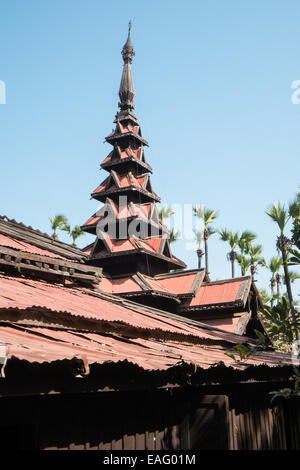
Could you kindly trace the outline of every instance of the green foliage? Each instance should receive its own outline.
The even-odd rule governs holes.
[[[279,272],[283,265],[282,258],[281,256],[275,256],[270,259],[269,264],[268,266],[272,274],[274,275]]]
[[[279,201],[277,205],[275,204],[274,204],[266,210],[266,214],[277,224],[280,230],[280,231],[282,235],[288,222],[290,218],[290,216],[281,201]]]
[[[242,271],[242,275],[246,275],[247,272],[251,265],[251,259],[249,258],[247,258],[241,254],[237,254],[236,258],[238,262],[241,267]]]
[[[291,311],[288,299],[284,296],[282,296],[280,301],[275,306],[271,307],[265,305],[262,312],[263,316],[267,321],[268,331],[271,337],[276,340],[280,340],[286,342],[290,345],[293,341],[295,332],[300,330],[300,317],[297,316],[294,322],[291,315]]]
[[[270,303],[271,299],[271,298],[268,293],[265,289],[259,289],[259,294],[261,298],[262,302],[264,306]]]
[[[198,244],[198,248],[200,249],[202,244],[202,242],[204,239],[203,232],[199,230],[195,229],[194,230],[195,236]]]
[[[51,226],[53,230],[53,238],[57,239],[56,231],[58,228],[66,232],[67,232],[68,235],[72,237],[73,241],[73,245],[76,246],[76,242],[77,238],[84,235],[85,233],[81,230],[80,226],[76,225],[72,230],[70,225],[68,222],[68,218],[63,215],[57,215],[54,217],[49,219],[51,223]]]
[[[53,232],[53,238],[56,238],[56,233],[59,228],[63,230],[66,225],[68,222],[67,218],[63,215],[61,214],[59,214],[51,218],[49,218]]]
[[[294,271],[289,271],[289,275],[291,283],[293,283],[297,280],[300,279],[300,274]],[[286,284],[285,279],[283,279],[284,284]]]
[[[231,232],[226,229],[221,229],[223,230],[219,230],[218,232],[222,241],[228,241],[232,251],[234,251],[237,246],[238,246],[239,240],[240,239],[239,236],[238,232]]]
[[[170,230],[169,237],[169,243],[173,243],[179,239],[181,234],[180,233],[179,231],[175,232],[173,228]]]
[[[261,332],[255,329],[255,333],[257,337],[256,342],[257,346],[250,346],[246,344],[238,344],[233,347],[234,351],[235,349],[239,355],[239,360],[232,352],[228,352],[224,353],[229,357],[232,358],[235,362],[239,363],[244,361],[257,352],[260,351],[266,347],[266,339],[265,335]]]
[[[76,225],[70,232],[73,240],[73,245],[76,246],[76,240],[81,236],[85,235],[85,234],[82,230],[80,226]]]
[[[159,220],[163,223],[166,220],[173,214],[174,214],[174,212],[170,206],[162,206],[157,208]]]
[[[211,224],[218,216],[220,211],[216,211],[210,208],[207,208],[203,205],[197,205],[193,207],[193,212],[195,216],[203,220],[204,225],[205,229],[207,229],[209,224]],[[216,232],[214,230],[211,234]]]
[[[299,249],[300,249],[300,192],[298,192],[295,197],[294,201],[289,205],[289,213],[290,217],[292,217],[293,221],[292,234],[292,240],[294,245]]]
[[[300,370],[295,367],[292,369],[294,370],[294,374],[290,378],[290,380],[294,380],[294,388],[285,388],[275,391],[269,392],[270,395],[272,395],[271,403],[277,398],[281,398],[288,399],[296,397],[300,397]]]
[[[300,263],[300,251],[299,251],[295,249],[288,248],[287,251],[291,256],[289,257],[288,262],[288,266],[292,266],[299,265]]]
[[[259,265],[265,267],[266,267],[266,263],[264,259],[261,255],[262,251],[262,245],[251,245],[249,248],[248,253],[250,258],[250,262],[251,266],[255,266],[255,267]]]
[[[64,226],[61,227],[62,230],[66,232],[67,232],[67,234],[71,236],[71,227],[69,223],[65,223]]]

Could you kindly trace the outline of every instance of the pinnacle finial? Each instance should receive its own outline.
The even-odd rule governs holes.
[[[128,35],[127,40],[122,50],[122,54],[124,62],[132,62],[132,58],[133,58],[135,54],[131,41],[130,32],[131,34],[132,23],[130,19],[128,26]]]
[[[131,67],[132,60],[135,54],[131,41],[130,35],[132,23],[130,19],[128,27],[128,35],[127,40],[122,50],[122,54],[124,62],[123,70],[119,92],[120,101],[119,106],[122,111],[130,111],[134,109],[134,103],[133,105],[134,97],[134,88]]]

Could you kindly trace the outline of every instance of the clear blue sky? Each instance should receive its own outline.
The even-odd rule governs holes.
[[[152,185],[164,203],[202,203],[221,211],[216,227],[237,230],[251,229],[256,232],[267,259],[275,253],[276,228],[263,211],[276,200],[290,201],[299,186],[300,106],[291,102],[291,83],[300,78],[299,46],[300,42],[300,2],[287,0],[225,0],[212,1],[190,0],[131,1],[73,0],[2,0],[0,7],[0,77],[7,85],[7,105],[0,105],[0,148],[1,162],[0,213],[50,233],[49,217],[60,212],[66,214],[72,225],[81,224],[97,209],[97,202],[89,200],[90,193],[105,176],[104,171],[99,172],[99,165],[108,153],[110,145],[102,143],[112,128],[118,101],[118,90],[122,67],[121,48],[126,38],[128,19],[133,19],[132,39],[136,52],[133,69],[136,94],[136,113],[142,126],[143,134],[151,145],[145,154],[154,171]],[[215,236],[210,241],[210,268],[212,279],[230,276],[230,266],[226,259],[227,246]],[[188,263],[189,268],[196,267],[197,261],[195,253],[186,250],[184,240],[173,245],[173,252]],[[261,270],[257,276],[259,286],[267,286],[269,275]],[[80,244],[86,245],[91,238],[83,237]]]

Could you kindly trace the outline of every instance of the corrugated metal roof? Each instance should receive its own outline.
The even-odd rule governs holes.
[[[175,294],[186,294],[190,293],[192,287],[196,277],[198,273],[196,272],[187,275],[183,273],[181,276],[176,275],[172,277],[170,276],[169,276],[165,278],[160,278],[158,277],[160,283],[167,289],[171,292]]]
[[[243,370],[251,365],[265,364],[271,367],[291,363],[291,356],[268,352],[255,353],[243,363],[235,362],[225,354],[234,346],[247,341],[253,345],[254,341],[236,334],[216,329],[197,322],[121,299],[107,294],[96,293],[84,288],[65,287],[47,282],[0,275],[0,341],[5,343],[8,360],[13,357],[33,363],[48,363],[65,359],[70,360],[76,357],[90,364],[103,364],[109,361],[116,363],[127,361],[146,370],[165,370],[179,363],[194,364],[205,369],[222,362],[227,366]],[[89,329],[88,323],[81,329],[70,321],[70,327],[63,324],[62,317],[67,318],[78,317],[95,321]],[[106,327],[101,329],[102,322],[113,322],[114,327],[113,331]],[[45,321],[42,312],[48,312]],[[99,329],[95,328],[95,322],[99,325]]]
[[[197,292],[194,298],[193,298],[186,304],[190,307],[220,304],[223,304],[235,302],[240,299],[241,291],[242,288],[245,287],[245,289],[250,287],[250,280],[245,278],[239,278],[235,279],[223,281],[202,285]],[[248,284],[244,286],[245,282]]]
[[[110,322],[117,322],[137,328],[154,332],[156,330],[163,332],[179,335],[188,342],[190,337],[202,339],[231,343],[235,344],[244,342],[245,338],[239,335],[210,327],[195,321],[132,302],[107,294],[96,293],[86,288],[65,287],[61,285],[29,279],[25,279],[7,276],[0,276],[0,312],[12,309],[23,311],[27,309],[39,309],[58,313],[52,317],[55,324],[59,318],[59,312],[65,312],[71,316],[94,320]]]
[[[6,345],[8,359],[13,357],[30,362],[52,362],[57,360],[77,358],[85,360],[90,364],[96,363],[101,364],[107,361],[116,362],[127,360],[147,370],[161,370],[169,368],[182,361],[194,364],[205,369],[222,362],[227,366],[240,369],[246,368],[250,365],[258,365],[265,364],[271,367],[281,364],[291,364],[292,362],[288,355],[263,352],[251,356],[244,364],[235,362],[225,354],[226,350],[220,347],[209,347],[164,341],[147,340],[138,338],[124,341],[122,337],[116,336],[112,337],[94,333],[79,334],[69,330],[64,331],[44,328],[27,327],[22,330],[7,326],[0,326],[0,338]]]
[[[66,260],[67,258],[61,256],[48,250],[40,248],[31,244],[27,243],[28,242],[18,240],[12,237],[1,234],[0,235],[0,245],[11,248],[21,250],[21,251],[50,257],[62,259]]]

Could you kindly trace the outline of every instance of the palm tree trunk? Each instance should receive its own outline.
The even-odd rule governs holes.
[[[276,279],[277,287],[277,292],[279,298],[280,295],[280,279],[278,276]]]
[[[245,269],[241,264],[241,275],[244,276],[245,274]],[[244,250],[241,250],[241,260],[245,259],[244,258]]]
[[[232,278],[236,277],[235,276],[235,266],[234,261],[235,263],[235,257],[236,253],[232,250],[229,255],[232,267]]]
[[[208,235],[207,230],[205,227],[204,234],[205,251],[205,262],[206,274],[209,274],[208,259]]]
[[[271,284],[271,307],[273,307],[274,302],[273,297],[274,299],[274,294],[275,280],[274,276],[272,276],[270,284]]]
[[[296,318],[295,310],[294,306],[292,293],[291,286],[290,278],[288,270],[286,252],[284,248],[281,249],[281,250],[283,262],[284,273],[286,286],[287,288],[287,292],[290,306],[292,318],[292,319],[295,324]],[[297,329],[295,326],[295,336],[296,340],[299,340],[299,334]]]
[[[197,251],[198,259],[198,269],[201,269],[201,259],[203,255],[203,251],[199,248]]]

